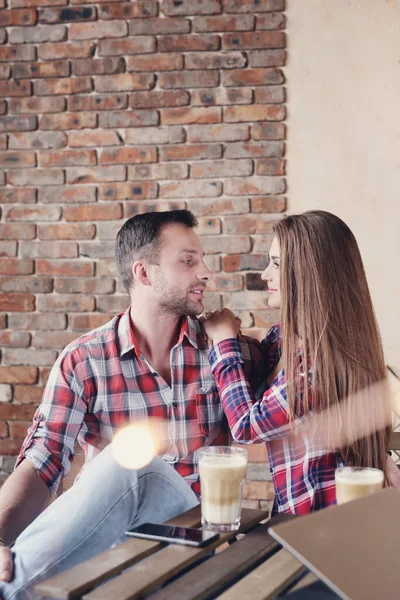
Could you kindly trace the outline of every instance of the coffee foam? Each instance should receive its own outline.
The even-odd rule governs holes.
[[[342,482],[347,484],[351,484],[360,485],[358,484],[372,485],[380,483],[383,481],[383,472],[378,470],[367,470],[357,471],[349,470],[337,471],[335,477],[337,482]]]

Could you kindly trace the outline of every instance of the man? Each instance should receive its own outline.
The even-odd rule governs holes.
[[[200,241],[194,229],[198,222],[188,210],[137,215],[126,222],[117,235],[116,258],[120,277],[130,296],[131,308],[102,327],[80,337],[63,351],[53,368],[40,405],[21,449],[16,468],[0,491],[0,535],[4,545],[0,550],[1,594],[4,599],[29,598],[34,584],[104,551],[121,538],[127,528],[148,521],[162,522],[198,504],[199,484],[196,450],[205,445],[229,443],[230,437],[208,361],[207,341],[196,315],[203,311],[204,290],[211,274],[204,262]],[[131,471],[119,466],[113,458],[110,443],[116,430],[122,425],[157,416],[169,423],[164,457],[156,457],[147,467]],[[76,438],[84,448],[87,463],[77,483],[42,512],[69,468]],[[257,353],[256,347],[243,340],[244,352],[249,368]],[[14,543],[13,554],[8,546]]]

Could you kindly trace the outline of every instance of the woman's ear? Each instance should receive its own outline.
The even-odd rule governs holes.
[[[135,261],[132,266],[132,272],[134,281],[139,281],[142,285],[149,286],[151,283],[148,274],[147,266],[141,261]]]

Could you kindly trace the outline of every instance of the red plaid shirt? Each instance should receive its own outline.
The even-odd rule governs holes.
[[[297,514],[305,514],[336,503],[334,473],[336,466],[336,453],[328,454],[312,445],[311,441],[303,434],[302,448],[295,448],[289,442],[288,436],[293,430],[289,422],[286,383],[283,370],[280,371],[267,390],[263,389],[260,393],[253,393],[251,384],[246,377],[241,349],[236,339],[228,339],[217,344],[210,353],[209,360],[216,381],[224,411],[227,417],[235,441],[244,444],[265,441],[275,490],[275,500],[273,512],[285,512]],[[271,328],[261,345],[267,365],[264,380],[271,374],[280,359],[280,328],[276,326]]]
[[[163,458],[183,476],[195,492],[199,493],[197,450],[203,446],[229,444],[231,438],[208,361],[208,350],[200,322],[195,318],[183,318],[179,339],[170,354],[171,374],[171,387],[157,374],[140,351],[132,331],[129,309],[105,325],[80,337],[65,348],[52,369],[41,403],[34,416],[33,422],[23,443],[17,463],[27,457],[38,470],[51,492],[55,493],[62,477],[69,471],[76,438],[85,451],[86,463],[110,443],[117,429],[136,420],[157,417],[168,420],[170,446]],[[255,377],[254,364],[261,358],[256,344],[243,340],[242,348],[248,367],[248,377]]]

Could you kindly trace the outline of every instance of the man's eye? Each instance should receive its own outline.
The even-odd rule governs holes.
[[[184,262],[186,264],[191,265],[193,264],[193,260],[191,259],[185,259],[181,262]]]

